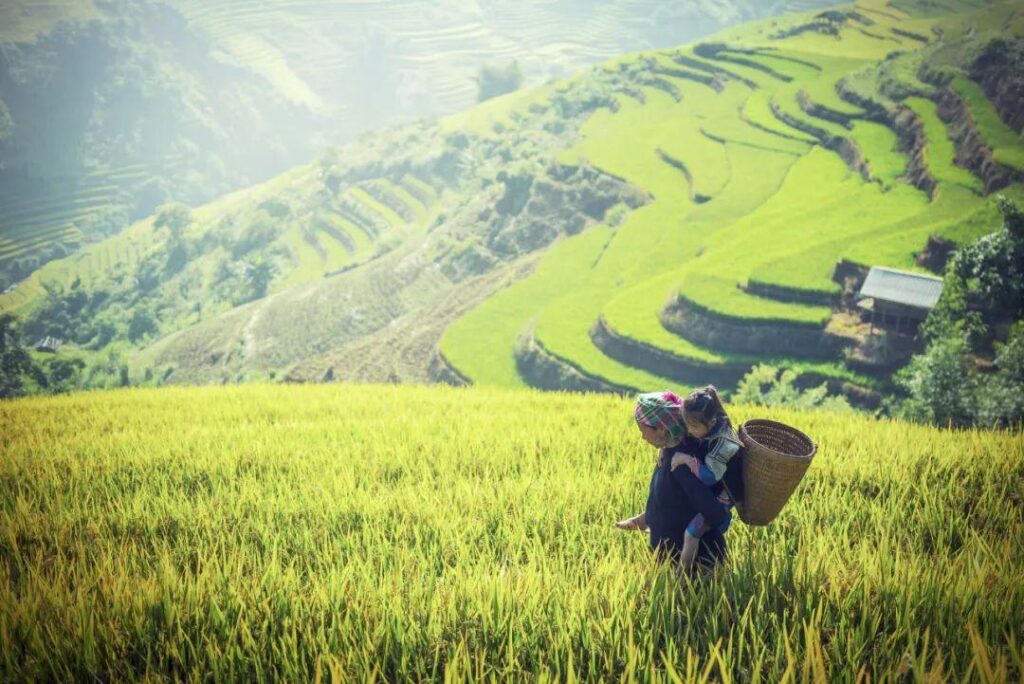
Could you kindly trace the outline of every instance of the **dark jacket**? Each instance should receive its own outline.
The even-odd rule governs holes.
[[[645,518],[650,534],[651,550],[663,550],[674,556],[682,548],[686,526],[697,513],[701,513],[709,527],[714,530],[724,521],[725,512],[712,490],[701,483],[688,468],[682,467],[671,470],[671,458],[674,453],[686,451],[686,441],[670,449],[662,449],[658,463],[652,475],[645,513]],[[706,543],[720,543],[721,539],[712,535]]]

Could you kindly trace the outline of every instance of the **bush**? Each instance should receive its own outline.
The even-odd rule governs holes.
[[[166,227],[172,240],[176,240],[180,239],[184,231],[193,221],[191,211],[188,206],[181,203],[176,202],[163,205],[159,208],[157,217],[154,223],[154,227],[158,229]]]
[[[899,371],[894,378],[897,384],[909,393],[909,397],[901,406],[899,413],[911,420],[963,427],[973,424],[976,415],[975,400],[977,389],[969,358],[970,348],[965,335],[955,334],[950,336],[937,339],[931,343],[923,354],[915,356],[907,366]]]
[[[766,406],[782,406],[801,409],[820,409],[838,412],[853,411],[845,397],[838,395],[829,395],[826,382],[817,387],[801,391],[794,384],[799,374],[795,371],[790,369],[781,369],[765,364],[758,364],[742,378],[732,398],[734,402]]]
[[[151,335],[157,333],[157,320],[153,314],[144,306],[140,305],[135,308],[129,321],[128,330],[128,337],[130,341],[137,342],[147,335]]]
[[[266,211],[260,210],[255,213],[250,224],[239,238],[231,247],[231,254],[234,259],[238,259],[252,251],[265,246],[276,240],[279,234],[279,229],[274,221]]]
[[[25,376],[33,376],[39,378],[40,372],[23,343],[23,337],[13,314],[0,314],[0,399],[20,396],[26,393]]]
[[[518,62],[514,61],[506,66],[486,65],[481,67],[477,80],[479,89],[478,100],[480,102],[517,90],[522,86],[523,80],[522,72]]]
[[[79,387],[81,380],[81,371],[87,366],[81,358],[73,358],[55,357],[47,360],[44,364],[44,369],[46,376],[46,385],[49,391],[54,394],[68,392]]]
[[[1018,321],[1012,328],[1007,341],[1001,344],[997,343],[995,360],[996,372],[984,380],[978,402],[978,422],[987,426],[1021,427],[1021,422],[1024,418],[1024,353],[1024,321]]]

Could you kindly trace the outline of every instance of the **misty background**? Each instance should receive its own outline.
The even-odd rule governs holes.
[[[223,0],[7,2],[0,6],[0,290],[11,286],[43,264],[113,233],[172,199],[195,206],[231,190],[263,180],[371,129],[456,112],[497,94],[563,77],[619,54],[686,43],[726,26],[779,13],[832,4],[821,0],[780,1],[542,0],[307,2]]]

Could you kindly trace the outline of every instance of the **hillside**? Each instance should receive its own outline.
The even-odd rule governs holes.
[[[874,362],[867,326],[850,309],[843,276],[874,264],[913,269],[930,236],[955,241],[973,239],[999,224],[992,193],[1021,197],[1021,122],[1014,94],[1024,23],[1018,4],[863,2],[748,24],[687,46],[622,56],[575,77],[496,98],[454,117],[381,131],[265,184],[196,210],[183,236],[175,239],[149,219],[71,259],[52,262],[0,301],[0,307],[26,312],[41,304],[28,329],[71,338],[87,350],[122,349],[138,381],[232,382],[250,379],[427,381],[623,391],[712,381],[729,388],[756,362],[797,367],[806,382],[830,381],[833,388],[861,398],[883,389],[891,367]]]
[[[794,497],[770,527],[751,528],[736,520],[728,533],[731,559],[711,583],[688,587],[650,563],[646,535],[613,529],[612,522],[637,513],[644,505],[653,454],[634,427],[629,399],[477,388],[252,385],[243,387],[133,390],[0,402],[0,532],[0,634],[5,634],[0,680],[260,679],[298,681],[428,680],[743,681],[1021,681],[1021,616],[1024,612],[1024,451],[1019,433],[943,430],[869,418],[730,407],[735,420],[767,415],[800,428],[817,440],[819,451]]]
[[[527,83],[535,84],[625,52],[685,42],[746,19],[827,4],[826,0],[789,0],[769,3],[738,0],[717,3],[604,0],[600,2],[357,2],[252,2],[248,0],[101,2],[74,0],[41,3],[16,0],[0,6],[0,291],[45,263],[119,230],[169,199],[198,204],[275,175],[320,153],[328,143],[342,143],[381,125],[459,111],[476,102],[480,68],[518,63]]]

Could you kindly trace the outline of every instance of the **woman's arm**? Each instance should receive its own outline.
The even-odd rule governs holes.
[[[703,516],[705,524],[712,529],[715,529],[723,523],[726,513],[714,494],[696,478],[688,468],[677,468],[671,471],[671,475],[683,491],[695,511]]]

